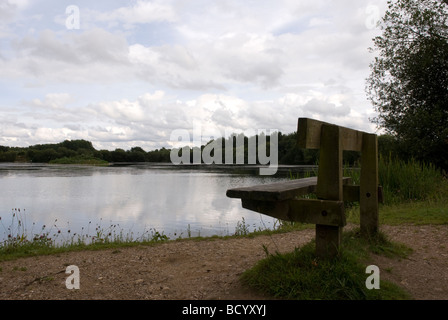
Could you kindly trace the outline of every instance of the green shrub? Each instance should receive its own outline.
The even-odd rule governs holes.
[[[291,252],[282,254],[267,254],[267,258],[258,262],[253,268],[243,272],[241,279],[244,284],[258,291],[276,298],[307,300],[368,300],[391,299],[408,299],[409,295],[399,287],[389,282],[380,280],[380,290],[366,289],[366,282],[367,276],[366,271],[367,264],[361,261],[368,261],[369,253],[382,254],[389,256],[404,257],[411,251],[403,246],[389,242],[382,233],[375,239],[363,240],[356,231],[344,234],[342,250],[337,258],[330,260],[318,260],[315,255],[315,242],[313,241]]]
[[[386,159],[380,156],[379,161],[379,182],[383,189],[384,198],[386,204],[390,204],[397,203],[409,200],[434,200],[446,197],[447,193],[447,181],[442,174],[441,171],[431,164],[422,163],[414,160],[406,161],[395,159]]]

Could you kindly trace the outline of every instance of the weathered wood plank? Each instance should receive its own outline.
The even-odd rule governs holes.
[[[288,181],[269,184],[259,185],[229,189],[227,190],[226,195],[231,198],[237,198],[258,200],[279,201],[293,198],[300,195],[308,194],[314,192],[317,182],[317,177],[312,177],[308,178],[298,179]]]
[[[343,188],[343,197],[344,201],[351,202],[359,202],[360,194],[360,186],[358,185],[344,185]]]
[[[344,201],[351,202],[360,202],[360,186],[358,185],[344,185],[343,188],[343,197]],[[379,204],[384,202],[383,195],[383,191],[382,186],[378,186],[378,200]]]
[[[246,199],[242,199],[242,207],[246,209],[260,213],[282,220],[287,221],[291,221],[289,218],[289,200],[277,201],[269,201]]]
[[[326,225],[331,226],[345,226],[346,224],[344,205],[342,201],[335,201],[308,199],[295,199],[280,201],[266,201],[260,200],[242,199],[242,204],[243,208],[268,215],[275,218],[286,221],[291,221]]]
[[[228,189],[226,193],[227,197],[234,198],[271,201],[280,201],[294,198],[295,197],[315,192],[317,184],[317,177],[306,178],[298,179],[282,182],[260,185]],[[349,185],[352,181],[350,177],[343,177],[343,185]]]
[[[318,200],[310,199],[299,199],[295,200],[290,200],[289,203],[290,210],[288,216],[291,221],[297,221],[307,223],[312,223],[318,225],[325,225],[329,226],[342,227],[346,225],[345,209],[343,201]]]
[[[316,190],[316,194],[319,199],[336,200],[343,200],[343,195],[342,180],[343,176],[342,167],[342,153],[340,132],[341,133],[340,127],[333,125],[324,124],[321,129],[322,133],[321,146],[319,159],[318,180],[318,184]]]
[[[311,149],[320,149],[321,141],[321,133],[322,125],[329,125],[329,123],[307,118],[299,118],[298,123],[298,145],[300,148]],[[341,136],[342,150],[361,151],[362,147],[362,142],[363,132],[361,131],[339,126],[341,130]]]
[[[378,158],[377,154],[378,146],[378,142],[377,135],[373,134],[369,134],[365,133],[363,141],[363,147],[361,155],[360,207],[360,224],[361,234],[365,236],[370,236],[378,232],[379,224],[379,204],[378,182],[379,184],[378,175]]]
[[[322,259],[331,259],[336,257],[339,253],[341,245],[342,239],[342,227],[338,226],[331,226],[320,224],[316,224],[315,229],[316,252],[316,256]]]
[[[320,152],[318,178],[318,184],[316,190],[316,194],[319,199],[338,201],[342,202],[343,198],[342,169],[342,129],[337,126],[329,124],[321,124]],[[338,255],[342,237],[342,226],[333,226],[321,224],[316,224],[316,255],[321,258],[332,258]]]

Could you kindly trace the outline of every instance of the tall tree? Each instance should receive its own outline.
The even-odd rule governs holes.
[[[367,80],[367,90],[368,96],[378,114],[372,121],[392,134],[400,141],[404,155],[418,159],[430,162],[446,170],[448,169],[448,0],[399,0],[388,2],[388,8],[381,22],[382,35],[373,38],[374,46],[373,51],[379,53],[370,66],[372,72]]]

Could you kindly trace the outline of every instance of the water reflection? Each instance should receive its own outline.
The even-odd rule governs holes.
[[[262,177],[252,174],[235,174],[219,168],[182,168],[163,165],[151,165],[145,164],[129,166],[95,167],[71,166],[57,166],[37,164],[0,164],[0,171],[0,213],[3,225],[0,225],[0,238],[7,236],[6,229],[11,218],[11,208],[26,209],[26,218],[28,227],[34,223],[34,231],[39,231],[42,225],[51,226],[55,224],[63,233],[69,230],[73,233],[86,233],[87,228],[94,229],[95,225],[105,229],[112,224],[117,225],[125,232],[131,232],[136,235],[151,229],[162,232],[171,237],[186,235],[188,229],[191,236],[200,235],[204,236],[234,234],[237,222],[244,220],[252,229],[257,228],[273,227],[274,219],[243,209],[239,200],[227,198],[225,194],[229,188],[289,179],[287,174],[277,177],[266,176]]]

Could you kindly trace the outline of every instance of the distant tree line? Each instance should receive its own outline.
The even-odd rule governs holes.
[[[62,142],[54,144],[40,144],[27,147],[14,147],[0,146],[0,162],[20,162],[51,163],[63,159],[74,159],[73,164],[78,160],[94,159],[111,163],[130,162],[157,162],[166,163],[171,162],[170,154],[172,149],[163,148],[150,151],[146,151],[139,147],[134,147],[128,150],[118,148],[112,151],[108,150],[99,150],[95,149],[90,141],[82,140],[66,140]],[[297,136],[296,132],[285,134],[278,132],[278,163],[288,165],[300,164],[309,165],[314,165],[318,163],[319,154],[319,150],[302,149],[297,146]],[[250,139],[257,139],[255,144],[258,148],[258,135],[252,137],[240,136],[234,134],[225,139],[221,137],[222,155],[222,163],[226,163],[225,158],[225,148],[232,145],[233,163],[236,163],[237,148],[242,146],[237,143],[238,139],[244,138],[244,163],[248,164],[248,148]],[[390,135],[383,135],[379,137],[379,153],[386,157],[400,158],[405,154],[405,150],[401,150],[401,145],[397,143],[396,138]],[[356,165],[360,158],[360,152],[344,151],[344,162],[349,165]],[[190,152],[190,162],[193,163],[194,148],[184,147],[179,153],[186,152]],[[270,136],[266,136],[260,141],[265,141],[266,145],[266,156],[269,156],[270,144]],[[213,140],[201,146],[201,153],[208,144]]]
[[[226,159],[226,152],[229,152],[228,148],[231,148],[231,153],[233,157],[230,163],[234,164],[238,163],[238,154],[244,154],[243,164],[257,164],[262,163],[259,158],[259,148],[264,147],[266,157],[270,157],[271,143],[271,136],[263,134],[248,137],[242,134],[233,134],[226,138],[220,138],[216,140],[212,140],[201,146],[201,148],[195,147],[184,147],[177,150],[179,157],[185,152],[189,152],[190,163],[195,163],[195,152],[200,154],[204,153],[208,154],[209,150],[205,150],[207,146],[213,142],[216,142],[214,149],[210,151],[210,156],[215,157],[214,151],[220,147],[220,152],[222,156],[221,163],[225,164],[229,163],[229,159]],[[280,132],[274,132],[277,136],[278,152],[278,164],[316,164],[318,154],[318,150],[298,149],[297,142],[296,132],[288,134],[283,134]],[[253,152],[255,159],[251,159],[250,151]]]
[[[90,141],[82,140],[67,140],[56,144],[39,144],[24,148],[16,147],[10,147],[0,146],[0,162],[23,162],[50,163],[60,159],[95,159],[110,162],[166,162],[170,161],[170,150],[164,148],[146,152],[141,147],[134,147],[127,151],[118,148],[112,151],[106,150],[96,150]]]

